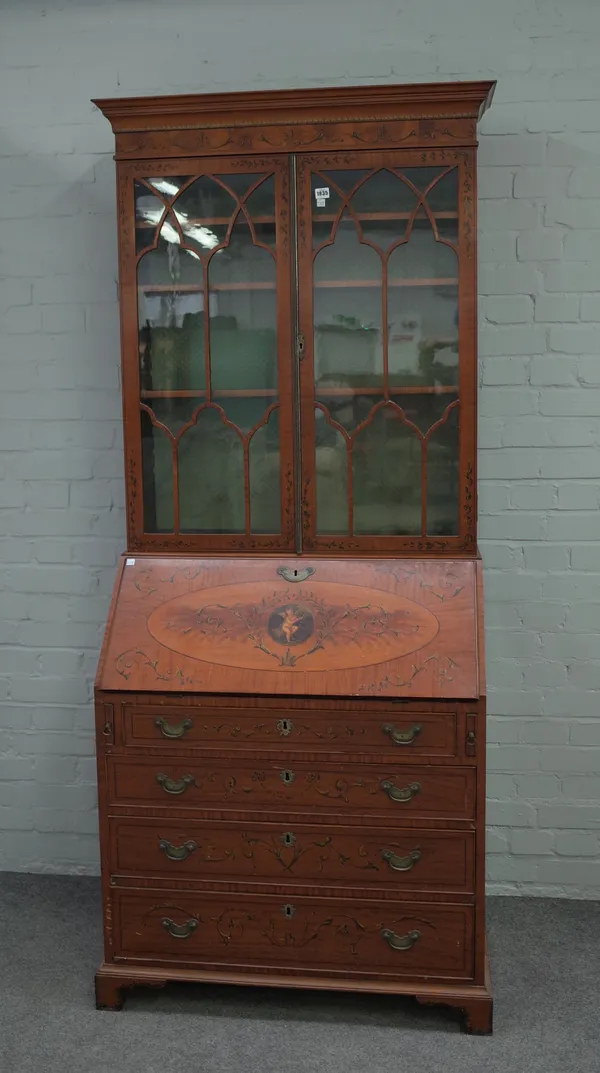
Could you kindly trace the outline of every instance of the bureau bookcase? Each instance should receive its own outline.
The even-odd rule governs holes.
[[[96,680],[96,702],[105,956],[96,978],[98,1007],[120,1008],[127,988],[178,980],[395,993],[463,1009],[468,1031],[491,1032],[492,1005],[485,937],[485,691],[482,578],[476,539],[476,127],[495,87],[479,82],[97,101],[116,135],[121,336],[128,550],[120,564]]]

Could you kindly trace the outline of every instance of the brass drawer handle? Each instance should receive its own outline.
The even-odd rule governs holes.
[[[186,775],[179,779],[175,780],[162,773],[156,774],[156,780],[168,794],[183,794],[189,786],[195,784],[195,777],[191,775]]]
[[[392,870],[402,872],[410,871],[420,860],[422,855],[417,848],[404,857],[398,857],[393,851],[389,850],[382,851],[382,859],[386,861]]]
[[[198,921],[194,919],[189,919],[184,925],[177,925],[171,918],[163,918],[161,921],[162,926],[167,930],[172,937],[176,938],[185,939],[189,938],[198,926]]]
[[[187,731],[193,727],[193,720],[189,718],[184,719],[181,723],[174,725],[170,724],[167,719],[161,717],[155,720],[155,726],[160,729],[162,736],[169,739],[178,739],[183,737]]]
[[[184,860],[199,847],[193,840],[188,841],[179,847],[172,844],[168,840],[161,839],[159,842],[159,849],[166,854],[168,858],[175,861]]]
[[[382,929],[381,934],[391,948],[399,951],[410,950],[421,937],[421,933],[417,930],[411,931],[405,935],[401,936],[389,929]]]
[[[408,786],[400,789],[388,780],[382,780],[380,786],[386,792],[391,800],[398,802],[409,802],[414,796],[420,792],[422,786],[417,782],[413,782]]]
[[[382,726],[382,731],[389,736],[394,744],[402,745],[411,744],[422,731],[422,727],[419,723],[414,725],[405,731],[399,729],[393,725],[387,724]]]

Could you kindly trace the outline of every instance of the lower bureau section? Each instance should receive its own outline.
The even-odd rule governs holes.
[[[111,821],[111,872],[121,876],[134,875],[194,880],[247,880],[286,883],[339,883],[359,887],[376,885],[408,890],[471,893],[474,889],[474,834],[470,832],[407,830],[313,824],[231,822],[185,819],[138,819],[113,817]]]
[[[137,959],[186,966],[244,968],[258,970],[278,967],[282,973],[314,972],[322,976],[400,978],[473,979],[473,908],[463,905],[337,900],[293,895],[287,902],[284,896],[149,892],[113,891],[114,960]]]

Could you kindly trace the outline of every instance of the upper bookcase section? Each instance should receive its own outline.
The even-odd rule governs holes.
[[[262,153],[377,148],[433,148],[443,146],[475,146],[476,125],[492,100],[495,82],[479,81],[426,84],[321,88],[241,93],[100,99],[93,102],[110,121],[116,137],[116,158],[128,160],[216,153]]]

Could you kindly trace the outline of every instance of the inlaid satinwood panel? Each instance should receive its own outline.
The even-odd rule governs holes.
[[[116,914],[115,953],[117,957],[157,957],[182,964],[275,965],[282,968],[372,973],[394,976],[420,976],[434,972],[436,977],[471,978],[473,911],[469,906],[402,903],[347,902],[298,896],[267,896],[177,893],[166,897],[164,892],[115,891]]]
[[[361,697],[465,698],[478,696],[476,574],[473,562],[441,560],[370,560],[186,559],[128,558],[123,566],[96,686],[108,690],[352,696]]]
[[[368,809],[371,815],[384,815],[394,822],[401,822],[404,816],[465,819],[474,816],[476,771],[472,768],[429,767],[335,763],[312,763],[278,760],[273,758],[217,760],[193,758],[124,758],[116,756],[108,760],[109,795],[112,803],[198,809],[223,808],[257,810],[273,809],[291,811],[338,811],[363,817]]]
[[[384,711],[345,712],[328,709],[246,709],[219,707],[206,708],[192,703],[187,708],[125,703],[121,707],[124,745],[160,748],[165,754],[202,747],[227,748],[237,751],[258,746],[286,753],[310,750],[341,752],[352,750],[390,751],[399,762],[416,757],[455,757],[457,753],[457,713],[411,711],[400,708]]]
[[[159,876],[170,879],[208,879],[237,881],[268,880],[280,883],[328,883],[425,891],[468,893],[474,889],[474,834],[466,832],[383,829],[316,826],[286,823],[251,823],[235,824],[213,821],[156,819],[135,820],[129,817],[111,820],[112,872],[121,875]]]

